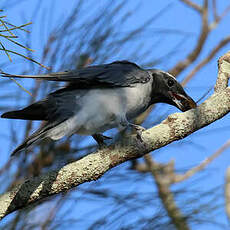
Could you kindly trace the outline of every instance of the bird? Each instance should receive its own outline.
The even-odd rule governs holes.
[[[116,61],[111,63],[99,65],[94,65],[74,70],[37,75],[14,75],[2,72],[0,74],[2,77],[27,78],[50,81],[66,82],[66,85],[49,94],[43,99],[36,102],[20,110],[11,111],[1,114],[2,118],[45,121],[43,125],[14,150],[11,155],[14,155],[40,140],[47,138],[54,140],[58,140],[66,136],[70,136],[74,134],[85,135],[91,135],[97,142],[99,146],[103,146],[104,142],[107,137],[102,134],[106,131],[113,128],[117,128],[121,131],[130,127],[136,130],[137,136],[141,139],[141,134],[144,128],[131,122],[147,109],[151,105],[157,103],[165,103],[176,107],[183,112],[194,108],[197,106],[195,102],[191,97],[187,95],[180,83],[170,73],[157,69],[144,69],[132,62],[126,61]]]

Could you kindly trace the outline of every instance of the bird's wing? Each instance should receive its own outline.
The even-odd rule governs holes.
[[[133,63],[126,61],[117,61],[109,64],[91,66],[84,68],[76,70],[61,72],[52,73],[41,75],[13,75],[2,72],[1,71],[0,75],[4,77],[31,78],[43,80],[54,81],[59,81],[68,82],[73,85],[77,88],[92,87],[122,87],[129,86],[136,83],[147,83],[150,79],[148,72],[142,69],[137,65]]]

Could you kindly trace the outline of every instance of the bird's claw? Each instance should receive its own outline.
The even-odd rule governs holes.
[[[111,139],[113,138],[100,134],[94,134],[93,137],[96,141],[98,144],[100,149],[106,147],[106,144],[103,142],[106,140]]]
[[[146,130],[144,127],[137,125],[132,126],[134,127],[137,137],[138,140],[140,140],[140,142],[143,142],[142,136],[142,132]]]

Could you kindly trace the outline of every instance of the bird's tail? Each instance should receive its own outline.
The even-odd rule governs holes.
[[[66,135],[68,136],[73,134],[77,128],[79,128],[82,123],[77,121],[76,117],[69,113],[63,114],[56,113],[55,106],[53,109],[51,104],[48,98],[41,101],[39,101],[21,110],[7,112],[1,115],[2,118],[18,119],[31,120],[42,120],[47,122],[43,126],[36,131],[14,150],[11,155],[14,155],[20,151],[41,140],[48,137],[54,140],[58,140]]]
[[[39,130],[37,131],[30,136],[21,144],[11,153],[11,156],[13,156],[17,154],[19,152],[25,149],[30,146],[36,142],[41,140],[45,138],[46,136],[46,132],[38,132]]]
[[[32,120],[47,120],[48,118],[47,107],[48,102],[45,100],[41,101],[39,101],[25,108],[20,110],[10,111],[5,113],[0,116],[3,118],[15,119]]]
[[[11,156],[13,156],[19,152],[27,148],[33,144],[42,140],[46,138],[50,138],[54,140],[57,140],[62,138],[63,136],[68,135],[68,130],[64,128],[65,126],[66,120],[61,120],[63,121],[47,122],[30,136],[21,144],[11,153]]]

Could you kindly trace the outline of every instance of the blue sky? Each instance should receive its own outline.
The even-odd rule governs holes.
[[[153,15],[156,14],[166,7],[168,8],[165,13],[157,17],[154,23],[154,27],[148,28],[149,33],[138,38],[146,44],[150,45],[159,38],[163,40],[162,44],[149,51],[153,57],[163,56],[178,43],[178,36],[172,33],[175,31],[182,31],[187,35],[187,39],[179,46],[177,55],[171,57],[161,63],[157,67],[165,70],[169,69],[179,60],[187,55],[191,50],[195,44],[200,28],[200,22],[198,14],[177,1],[170,0],[160,1],[139,1],[128,1],[124,11],[127,12],[135,9],[135,13],[132,16],[122,28],[128,31],[135,28]],[[229,131],[230,121],[229,114],[222,119],[178,142],[169,145],[154,153],[155,159],[161,162],[167,162],[171,159],[175,159],[177,169],[184,169],[198,164],[215,151],[229,139]],[[37,1],[23,1],[15,6],[6,10],[9,20],[14,24],[24,23],[32,20],[33,24],[33,28],[31,48],[36,50],[35,57],[39,61],[42,41],[47,37],[45,33],[41,35],[40,24],[43,20],[47,20],[50,16],[52,23],[46,30],[47,32],[54,27],[60,18],[64,18],[70,11],[75,1],[69,0],[64,1],[58,0],[54,1],[42,1],[40,11],[46,13],[40,13],[38,18],[34,19],[32,17],[37,8]],[[221,49],[213,60],[199,72],[191,82],[186,87],[187,92],[197,101],[209,88],[215,84],[217,73],[217,58],[219,57],[230,49],[228,44],[225,48]],[[206,190],[215,186],[224,184],[224,177],[226,170],[229,165],[229,149],[209,166],[210,170],[204,180],[196,186],[201,190]],[[183,79],[203,57],[207,55],[211,48],[215,46],[223,37],[230,33],[229,24],[230,16],[227,16],[220,24],[215,31],[211,33],[205,46],[198,60],[179,76],[179,80]],[[18,58],[14,58],[12,62],[4,70],[12,73],[16,73],[25,67],[26,61],[22,60],[17,62]],[[85,6],[85,10],[92,12],[105,5],[105,0],[96,1],[90,0]],[[158,105],[156,110],[159,115],[162,110],[170,113],[179,112],[175,108],[167,107],[167,105]],[[0,165],[3,165],[9,157],[10,150],[8,146],[1,151],[2,157],[0,161]],[[227,1],[217,1],[219,13],[228,5]],[[3,90],[8,90],[11,94],[17,86],[13,83],[10,83],[9,87],[4,86]],[[10,127],[9,121],[5,120],[1,120],[1,125],[4,131]],[[217,217],[220,222],[227,224],[223,205],[222,212],[222,216]],[[116,55],[112,56],[110,61],[118,59],[126,59],[125,53],[121,56]],[[8,142],[6,137],[0,140],[1,145],[9,146],[12,144]],[[15,124],[19,130],[25,123],[18,120]],[[185,186],[194,183],[189,180],[179,186]],[[167,34],[159,32],[163,29],[170,30]],[[208,229],[204,226],[195,228],[198,230]],[[52,4],[52,16],[48,10]],[[154,119],[155,114],[153,113],[149,120]],[[7,61],[6,57],[2,55],[1,58],[5,61]],[[23,81],[24,86],[31,84]],[[12,107],[15,106],[15,102],[10,102]],[[208,226],[210,230],[217,228]],[[129,49],[136,48],[130,45]],[[143,64],[141,60],[137,64]],[[154,32],[154,37],[150,34]],[[22,100],[22,104],[27,102]],[[120,191],[124,188],[119,187]],[[113,170],[119,170],[119,167]],[[200,3],[203,1],[195,1]],[[126,31],[120,31],[121,33]]]

